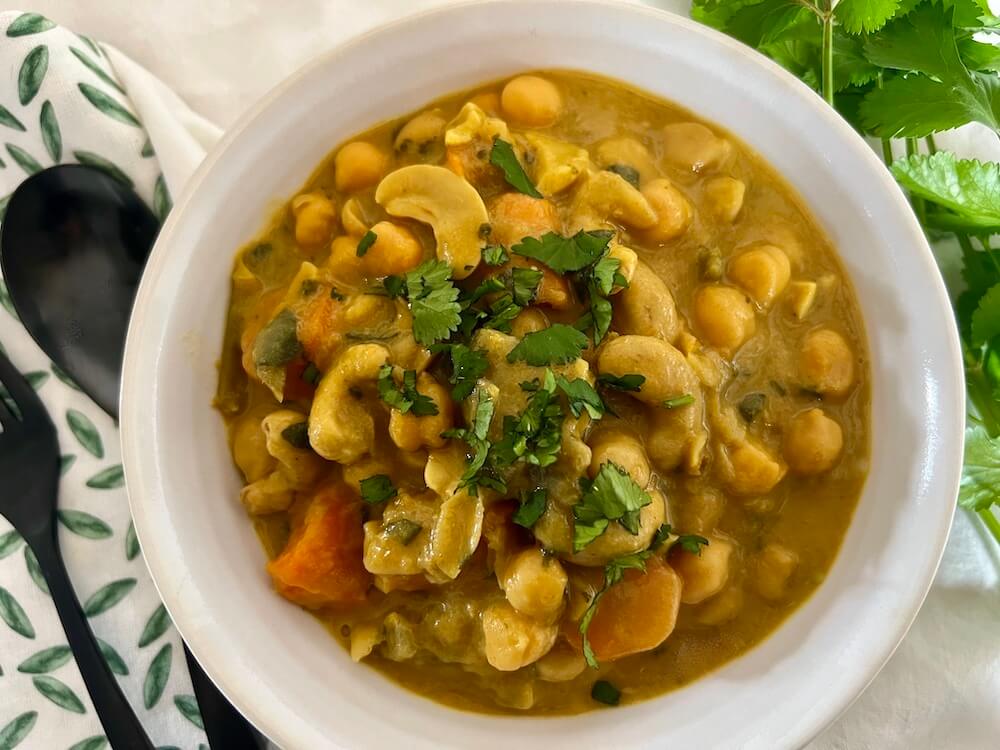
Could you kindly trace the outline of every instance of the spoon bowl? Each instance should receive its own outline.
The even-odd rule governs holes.
[[[13,302],[27,330],[55,364],[68,373],[104,411],[117,416],[119,378],[127,324],[139,279],[160,225],[150,209],[130,187],[101,170],[80,165],[60,165],[26,178],[11,196],[0,237],[3,275]]]

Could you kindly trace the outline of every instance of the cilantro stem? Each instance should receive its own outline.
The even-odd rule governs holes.
[[[928,153],[932,155],[937,153],[938,149],[933,134],[929,134],[924,139],[928,149]]]
[[[881,138],[881,144],[883,159],[887,167],[891,166],[894,159],[892,149],[891,139],[887,138]],[[877,89],[883,89],[883,73],[880,71],[877,76]]]
[[[977,514],[999,545],[1000,543],[1000,522],[989,507],[976,511]]]
[[[993,438],[1000,434],[1000,403],[994,398],[993,389],[983,369],[982,364],[967,344],[963,338],[962,342],[963,356],[965,366],[969,398],[988,435]]]
[[[832,11],[833,1],[827,0],[827,12],[819,17],[823,25],[822,46],[822,90],[824,98],[830,106],[834,106],[833,54],[833,15]]]
[[[924,198],[915,195],[911,195],[911,203],[916,214],[922,226],[926,226],[926,203]],[[908,137],[905,139],[906,155],[909,157],[919,154],[917,139],[913,137]]]

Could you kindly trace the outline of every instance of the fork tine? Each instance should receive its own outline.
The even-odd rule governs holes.
[[[10,361],[2,350],[0,353],[0,382],[6,389],[11,399],[20,411],[23,418],[27,418],[29,412],[36,413],[45,411],[32,387]],[[4,420],[2,420],[5,425],[9,419],[15,418],[8,405],[3,403]]]

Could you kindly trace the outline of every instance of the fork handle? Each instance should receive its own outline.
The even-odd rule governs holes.
[[[115,750],[153,750],[153,746],[121,690],[102,654],[74,592],[60,553],[54,524],[49,524],[47,529],[26,539],[37,559],[55,605],[70,647],[111,746]]]

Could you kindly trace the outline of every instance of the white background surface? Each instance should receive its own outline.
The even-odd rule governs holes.
[[[304,62],[348,36],[367,30],[384,20],[447,0],[144,0],[3,0],[1,7],[37,11],[70,28],[116,46],[169,84],[198,112],[226,128],[249,104]],[[1000,554],[963,512],[959,513],[938,579],[914,627],[890,663],[850,711],[809,747],[815,750],[997,748],[1000,738]],[[682,10],[687,4],[681,0],[654,0],[648,4]]]

